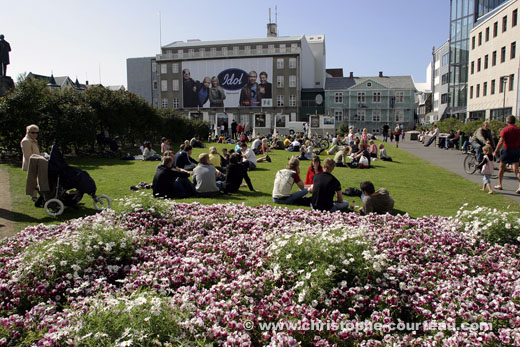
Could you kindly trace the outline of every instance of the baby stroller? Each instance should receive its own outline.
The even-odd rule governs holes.
[[[48,163],[48,179],[50,188],[50,192],[42,194],[45,200],[44,207],[47,214],[51,216],[57,216],[62,214],[66,206],[75,206],[82,198],[84,194],[90,195],[94,202],[94,207],[98,210],[103,210],[111,207],[112,202],[109,196],[105,195],[96,195],[96,185],[94,181],[87,172],[67,165],[60,150],[57,146],[53,145]]]

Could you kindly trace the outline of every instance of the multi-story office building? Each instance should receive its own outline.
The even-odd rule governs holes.
[[[158,88],[157,71],[155,57],[144,57],[142,58],[127,58],[127,81],[128,91],[129,91],[144,98],[148,103],[158,108]]]
[[[431,80],[432,84],[431,87],[433,99],[433,113],[426,123],[434,123],[443,119],[447,113],[449,102],[449,76],[450,69],[449,58],[450,48],[449,41],[446,41],[437,49],[433,53],[433,64],[434,68],[432,73],[433,75]]]
[[[158,99],[159,107],[177,109],[186,114],[191,114],[195,117],[202,117],[213,124],[226,121],[230,125],[232,118],[243,124],[248,123],[256,127],[273,127],[274,115],[288,115],[293,121],[304,120],[301,110],[301,95],[305,92],[318,93],[323,90],[325,81],[325,35],[277,37],[270,28],[267,38],[212,41],[188,40],[187,42],[177,41],[162,47],[162,53],[156,56],[157,68]],[[221,88],[217,96],[224,99],[220,102],[211,102],[208,89],[213,85],[213,77]],[[271,115],[263,118],[268,122],[259,125],[255,115]],[[212,94],[214,101],[216,94]]]
[[[450,78],[449,87],[449,106],[448,113],[452,116],[461,119],[465,119],[466,113],[468,90],[467,86],[468,78],[469,35],[471,30],[478,19],[498,6],[508,0],[450,0],[450,36],[449,40],[450,50],[450,70],[449,74]]]
[[[369,77],[354,77],[352,72],[349,77],[339,78],[327,78],[325,89],[325,105],[327,114],[336,118],[336,124],[344,122],[356,129],[366,128],[371,133],[380,133],[384,124],[388,124],[392,129],[397,125],[402,125],[407,129],[411,129],[415,125],[414,110],[416,90],[412,76],[384,76],[380,71],[379,76]]]
[[[504,120],[507,115],[514,114],[518,115],[518,97],[520,58],[517,46],[520,44],[520,27],[518,20],[519,0],[513,0],[503,4],[479,19],[470,33],[470,48],[469,59],[470,63],[468,81],[469,88],[468,99],[468,119],[491,119]]]

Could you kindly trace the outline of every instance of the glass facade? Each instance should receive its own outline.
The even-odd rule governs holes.
[[[508,0],[450,0],[450,63],[449,104],[449,114],[460,119],[464,119],[466,115],[467,97],[468,65],[470,42],[469,36],[474,24],[478,18],[492,10]]]

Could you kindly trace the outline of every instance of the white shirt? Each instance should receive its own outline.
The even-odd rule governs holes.
[[[257,138],[257,139],[254,140],[251,147],[255,150],[260,148],[261,144],[261,140]]]
[[[247,161],[251,162],[256,165],[257,163],[257,161],[256,156],[252,150],[248,148],[242,155],[243,155],[243,161]]]

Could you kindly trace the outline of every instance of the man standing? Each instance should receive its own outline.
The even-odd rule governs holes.
[[[376,191],[372,182],[368,181],[365,181],[360,184],[360,189],[362,192],[361,201],[362,199],[363,207],[362,212],[366,214],[373,212],[379,214],[391,213],[394,205],[394,201],[387,190],[384,187]]]
[[[347,201],[343,201],[340,182],[331,174],[335,167],[334,159],[328,158],[323,161],[323,172],[315,175],[313,179],[312,194],[312,200],[311,205],[313,209],[333,212],[339,210],[347,209],[349,205]],[[336,195],[337,199],[334,203],[334,195]]]
[[[235,139],[236,139],[237,135],[237,127],[238,125],[235,119],[234,118],[231,124],[232,138]]]
[[[11,50],[10,44],[6,41],[4,39],[4,35],[0,33],[0,76],[7,76],[6,72],[7,70],[7,66],[10,62],[9,57],[9,53]]]
[[[279,170],[276,174],[272,194],[273,202],[279,204],[306,204],[308,207],[308,202],[302,199],[309,191],[304,187],[304,183],[300,177],[299,159],[292,157],[287,164],[286,169]],[[299,191],[291,194],[293,184],[297,184]]]
[[[242,88],[240,95],[240,106],[260,106],[260,98],[258,94],[258,85],[256,81],[257,79],[257,75],[256,71],[251,71],[248,75],[248,81],[247,85]]]
[[[493,147],[495,147],[493,142],[492,133],[490,129],[489,122],[485,121],[482,126],[475,131],[471,139],[471,146],[475,149],[477,162],[481,162],[483,158],[482,157],[482,147],[489,143]]]
[[[183,107],[186,108],[193,107],[197,107],[198,103],[197,88],[197,83],[191,78],[190,69],[183,69]]]
[[[386,142],[388,141],[388,134],[389,128],[388,124],[385,124],[383,127],[382,132],[383,130],[383,141]]]
[[[506,121],[508,125],[501,130],[499,142],[494,152],[494,156],[496,157],[499,150],[503,147],[502,151],[500,153],[500,164],[498,176],[499,184],[493,188],[501,190],[502,188],[502,181],[505,169],[507,164],[511,164],[515,175],[519,180],[519,187],[515,193],[520,194],[520,175],[519,171],[520,153],[520,128],[515,125],[515,117],[511,115],[508,116]]]

